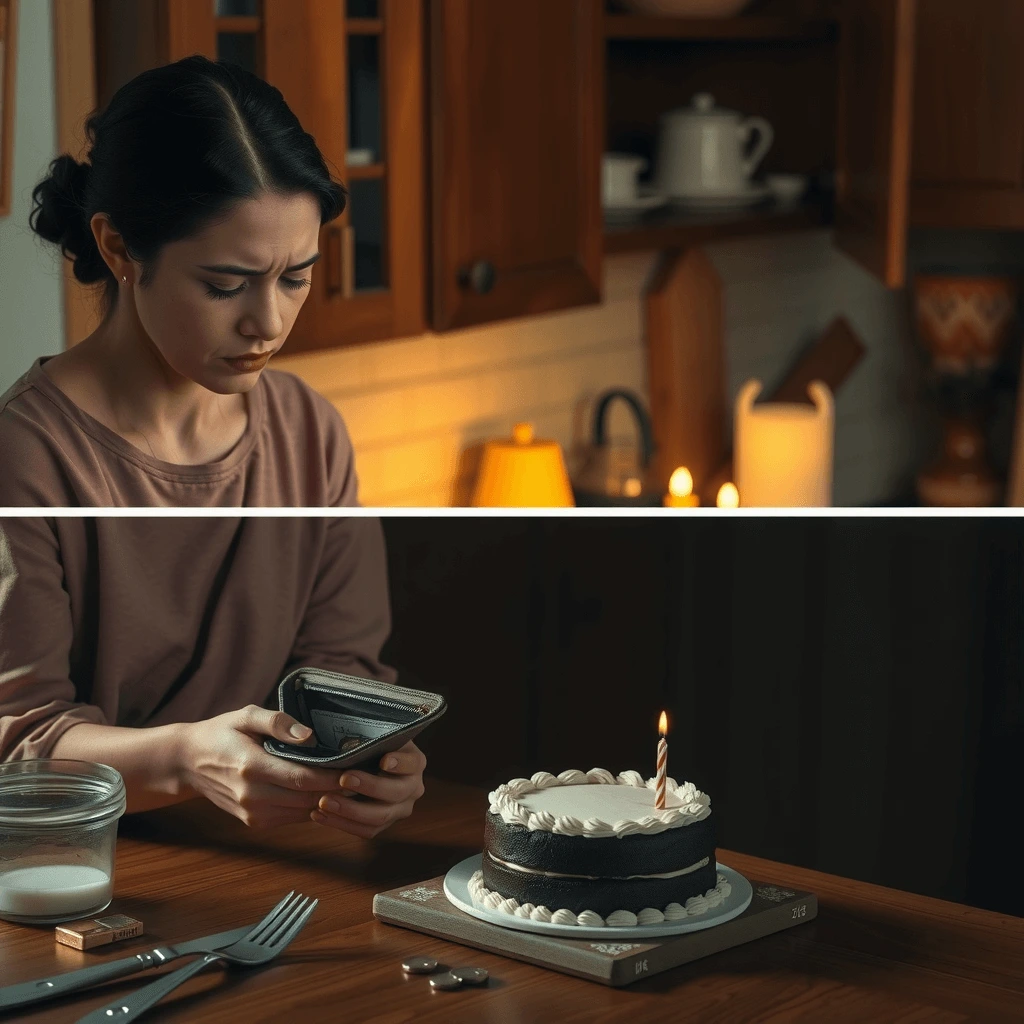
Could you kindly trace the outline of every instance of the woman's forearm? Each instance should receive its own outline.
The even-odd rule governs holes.
[[[136,728],[80,723],[68,729],[59,739],[51,752],[51,757],[76,759],[104,763],[114,768],[123,776],[127,800],[126,813],[141,812],[191,799],[199,795],[183,782],[180,757],[182,725],[178,723],[149,728]]]

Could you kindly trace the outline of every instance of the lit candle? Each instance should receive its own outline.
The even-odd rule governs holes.
[[[693,507],[698,507],[700,503],[699,498],[692,493],[693,487],[693,480],[690,471],[685,467],[680,466],[672,473],[669,482],[669,492],[663,500],[664,506],[672,508]]]
[[[717,497],[716,502],[717,508],[735,508],[739,507],[739,494],[735,485],[730,482],[725,482],[720,488]]]
[[[662,711],[659,721],[659,731],[660,737],[657,752],[656,791],[655,810],[665,809],[666,803],[667,759],[667,717],[666,712]]]

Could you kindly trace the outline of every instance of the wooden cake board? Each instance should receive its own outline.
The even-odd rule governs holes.
[[[815,919],[818,899],[811,893],[751,880],[754,891],[751,904],[741,915],[714,927],[661,939],[638,939],[631,942],[563,938],[509,929],[473,918],[450,903],[444,892],[444,875],[374,895],[373,914],[377,920],[611,986],[623,986],[663,971]]]

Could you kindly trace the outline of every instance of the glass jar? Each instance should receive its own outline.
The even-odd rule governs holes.
[[[62,759],[35,759],[0,764],[0,918],[13,922],[33,924],[52,924],[93,916],[107,907],[112,900],[117,822],[126,809],[126,794],[122,776],[110,766],[93,762]]]

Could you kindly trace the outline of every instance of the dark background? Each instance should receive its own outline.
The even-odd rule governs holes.
[[[671,716],[669,774],[710,793],[721,846],[879,884],[1021,915],[1024,909],[1019,839],[1024,738],[1022,643],[1024,619],[1024,521],[1014,519],[828,518],[696,519],[385,518],[394,623],[383,658],[399,668],[403,681],[445,693],[451,709],[419,740],[429,759],[428,775],[488,786],[541,770],[605,768],[654,774],[657,716],[664,706]]]

